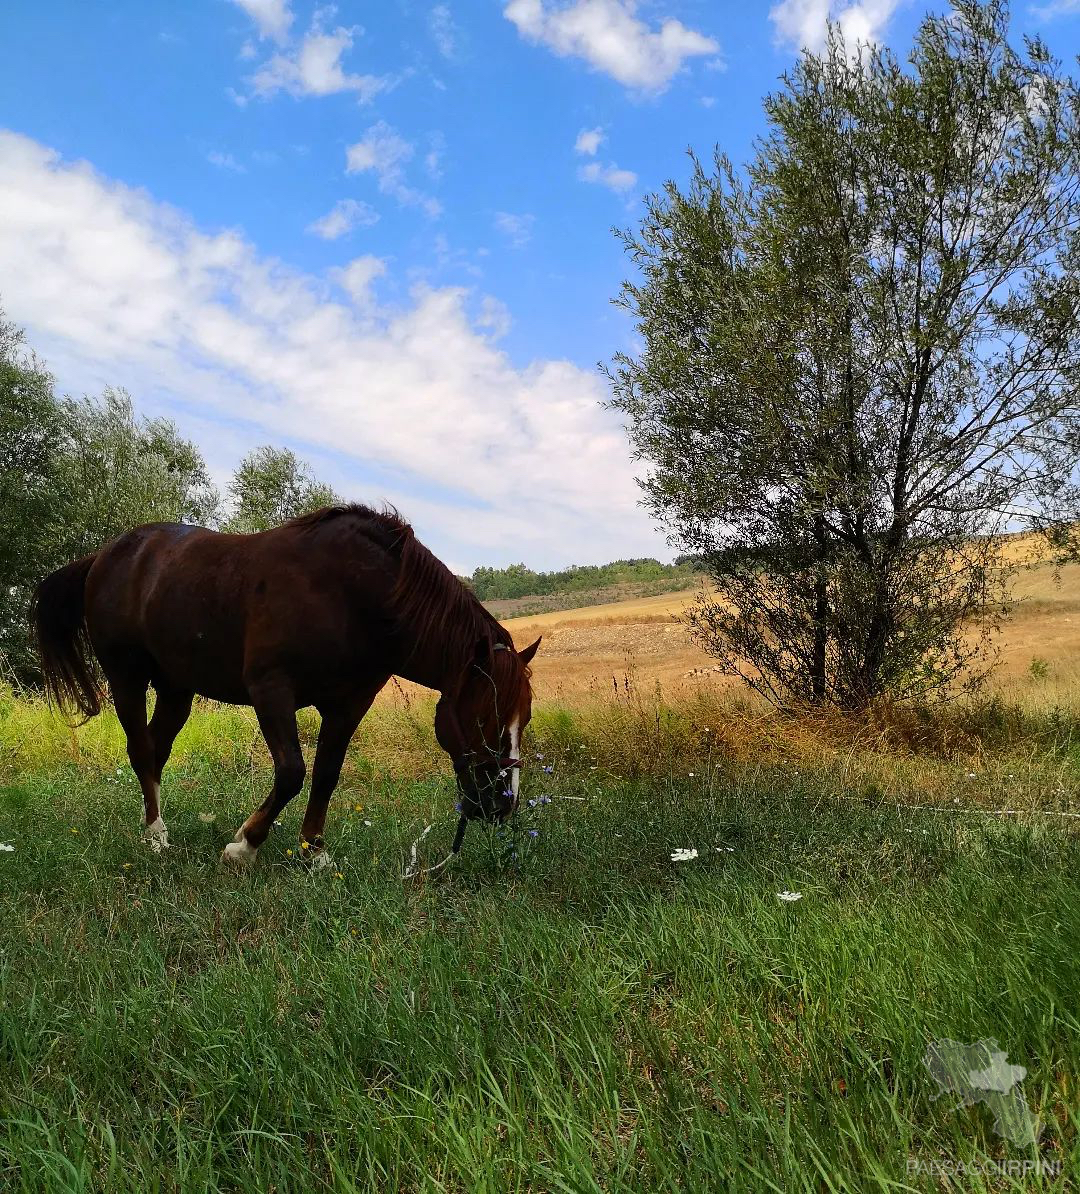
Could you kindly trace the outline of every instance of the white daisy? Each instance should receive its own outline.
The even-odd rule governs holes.
[[[799,900],[803,897],[801,892],[789,891],[785,890],[778,893],[778,897],[781,901],[788,902],[794,902]]]
[[[13,852],[15,849],[15,845],[8,843],[0,843],[0,852]]]
[[[698,850],[694,848],[677,848],[671,854],[671,861],[676,862],[683,862],[698,858]]]

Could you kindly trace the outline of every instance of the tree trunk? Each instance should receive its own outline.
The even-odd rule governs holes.
[[[827,686],[826,672],[828,633],[828,595],[825,562],[827,550],[824,517],[818,514],[815,518],[815,536],[817,543],[817,563],[816,567],[813,652],[810,677],[812,699],[815,704],[825,701]]]

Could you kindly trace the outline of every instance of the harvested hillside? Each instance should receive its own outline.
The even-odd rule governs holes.
[[[541,697],[607,689],[631,675],[639,685],[659,683],[666,689],[684,682],[734,683],[716,672],[715,661],[690,639],[678,616],[696,599],[697,589],[629,599],[608,604],[508,618],[506,623],[520,646],[543,634],[543,643],[533,666],[538,691]],[[1019,568],[1012,589],[1017,601],[995,639],[1001,658],[990,683],[995,690],[1010,685],[1062,687],[1063,692],[1080,679],[1080,564],[1057,567],[1043,560]],[[1022,542],[1013,549],[1019,554]]]
[[[485,608],[500,620],[535,616],[543,614],[634,600],[663,594],[684,591],[687,586],[687,577],[683,574],[654,580],[608,585],[591,589],[539,594],[485,601]]]

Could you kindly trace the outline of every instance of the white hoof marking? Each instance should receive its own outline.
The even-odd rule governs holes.
[[[253,847],[245,840],[241,839],[225,846],[222,856],[222,862],[240,866],[246,866],[253,863],[257,855],[257,849]]]
[[[152,851],[159,854],[164,850],[168,848],[169,844],[166,825],[159,816],[154,822],[146,827],[144,837]]]

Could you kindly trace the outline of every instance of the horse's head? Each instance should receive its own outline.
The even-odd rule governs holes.
[[[540,643],[540,639],[518,653],[511,645],[486,637],[477,642],[474,653],[455,691],[444,693],[437,706],[435,721],[436,738],[453,760],[460,794],[462,814],[469,819],[502,820],[516,808],[519,779],[521,735],[531,716],[530,663]]]

